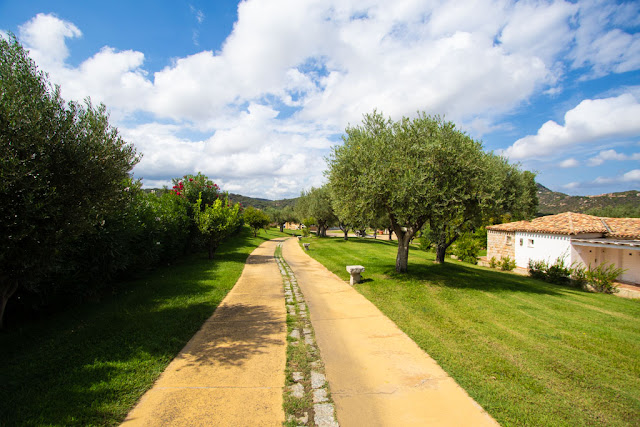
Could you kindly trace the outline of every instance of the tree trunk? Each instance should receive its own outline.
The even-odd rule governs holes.
[[[375,229],[374,232],[374,239],[378,240],[377,239],[377,229]]]
[[[389,229],[389,233],[388,240],[391,241],[392,239],[393,230],[390,227]]]
[[[344,240],[347,241],[348,239],[348,229],[345,229],[343,230],[344,234]]]
[[[281,223],[280,226],[280,232],[283,233],[284,231],[284,229],[285,223]]]
[[[446,234],[443,233],[439,238],[436,244],[436,256],[435,263],[444,263],[446,254],[446,250],[457,240],[458,236],[457,234],[452,237],[450,241],[447,241]]]
[[[397,233],[396,234],[398,238],[398,249],[396,261],[396,272],[403,273],[407,272],[408,266],[409,242],[410,240],[409,233],[403,231],[402,235]]]
[[[444,263],[447,246],[439,244],[436,247],[436,257],[435,262],[438,263]]]
[[[359,230],[360,236],[360,237],[364,238],[366,235],[366,229],[361,229]]]
[[[214,259],[214,255],[217,248],[217,244],[212,240],[209,241],[208,253],[208,257],[211,261],[212,260]]]
[[[6,306],[9,299],[18,289],[18,283],[14,283],[4,287],[3,285],[3,289],[0,302],[0,330],[4,329],[4,315]]]

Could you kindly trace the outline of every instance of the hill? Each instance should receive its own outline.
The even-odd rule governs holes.
[[[618,209],[631,208],[636,210],[640,208],[640,191],[634,190],[590,196],[572,196],[559,192],[555,192],[537,183],[538,188],[539,206],[538,210],[541,215],[557,214],[568,211],[580,213],[590,213],[587,211]]]
[[[241,203],[244,207],[252,206],[258,209],[264,210],[268,208],[283,208],[290,205],[294,206],[298,198],[290,199],[272,200],[260,198],[255,198],[244,196],[237,194],[230,193],[229,198],[232,203]]]

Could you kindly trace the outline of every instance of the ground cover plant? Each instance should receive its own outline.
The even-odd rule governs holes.
[[[248,254],[265,240],[285,235],[274,229],[255,238],[246,226],[240,233],[226,240],[218,249],[215,260],[211,261],[205,252],[196,253],[182,258],[169,267],[164,267],[137,280],[123,283],[116,287],[115,294],[97,303],[78,306],[0,333],[0,385],[0,425],[114,425],[120,423],[138,400],[213,311],[239,278]]]
[[[532,278],[501,272],[454,261],[438,265],[433,263],[434,253],[413,250],[409,273],[395,273],[396,244],[381,239],[328,239],[313,239],[309,254],[346,281],[345,264],[361,264],[367,269],[356,289],[375,304],[436,361],[482,406],[502,425],[638,425],[640,421],[640,364],[637,356],[640,352],[640,302],[546,283]]]

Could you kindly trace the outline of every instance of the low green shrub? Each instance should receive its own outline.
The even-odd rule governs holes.
[[[606,265],[602,264],[594,268],[575,263],[567,267],[563,257],[558,257],[554,263],[550,265],[545,260],[530,260],[528,264],[529,275],[533,278],[556,284],[574,286],[578,288],[584,288],[588,285],[591,285],[595,291],[605,293],[612,293],[616,292],[616,288],[613,284],[614,280],[625,271],[617,267],[613,264]]]
[[[498,267],[499,263],[499,262],[494,255],[489,261],[489,267],[494,269]]]
[[[626,270],[617,267],[612,263],[607,265],[604,263],[594,268],[589,267],[586,271],[586,280],[597,292],[608,293],[614,293],[618,291],[616,286],[613,285],[614,280]]]
[[[506,271],[510,271],[514,270],[516,266],[516,262],[509,257],[508,256],[506,257],[502,257],[500,261],[500,266],[501,270]]]
[[[548,268],[548,263],[543,260],[534,260],[530,259],[528,263],[528,269],[529,275],[533,278],[541,280],[546,280],[546,272]]]
[[[479,253],[482,248],[481,243],[473,235],[469,234],[465,234],[459,238],[453,251],[453,254],[457,256],[461,260],[473,264],[477,264],[478,257]]]
[[[424,251],[428,251],[433,247],[433,243],[429,237],[429,234],[423,231],[418,239],[420,249]]]
[[[577,264],[574,262],[571,267],[571,281],[572,285],[581,289],[585,288],[588,282],[587,277],[587,270],[585,266],[581,264]]]
[[[571,279],[570,278],[572,271],[570,267],[565,265],[565,261],[564,257],[558,257],[554,263],[548,266],[547,273],[547,281],[554,284],[564,285],[568,285]]]

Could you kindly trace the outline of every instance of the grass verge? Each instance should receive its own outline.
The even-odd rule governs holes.
[[[185,257],[171,266],[161,268],[137,280],[119,284],[117,293],[99,303],[88,303],[0,334],[0,425],[114,425],[120,423],[146,390],[150,388],[163,370],[212,313],[240,276],[247,257],[257,246],[267,240],[284,235],[276,229],[261,231],[256,239],[246,226],[240,234],[229,239],[219,248],[213,261],[208,260],[205,252]]]
[[[640,302],[609,295],[596,294],[549,284],[529,278],[449,260],[443,265],[433,264],[434,254],[411,250],[408,274],[395,274],[396,243],[361,239],[314,238],[302,240],[312,242],[309,254],[344,280],[348,280],[345,264],[360,264],[365,266],[364,280],[356,289],[371,301],[431,356],[481,405],[502,425],[640,425]]]

